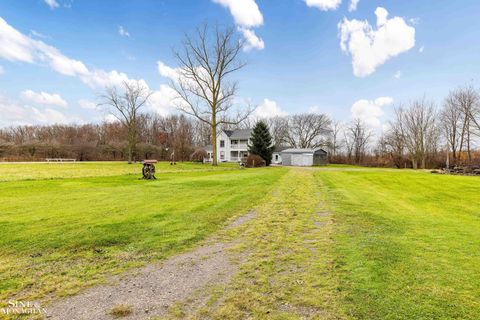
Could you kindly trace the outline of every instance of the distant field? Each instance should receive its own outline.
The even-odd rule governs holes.
[[[121,163],[78,163],[74,164],[0,164],[0,178],[9,181],[0,182],[0,301],[14,296],[28,298],[46,298],[73,293],[90,284],[102,280],[104,275],[115,273],[153,260],[160,259],[191,246],[220,227],[228,218],[246,212],[273,187],[274,183],[285,173],[285,169],[269,169],[241,170],[237,166],[223,165],[214,169],[207,165],[183,163],[172,166],[164,162],[157,166],[157,181],[139,181],[141,166]]]

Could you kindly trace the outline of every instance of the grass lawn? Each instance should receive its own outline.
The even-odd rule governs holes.
[[[216,319],[480,319],[480,206],[479,202],[480,182],[476,177],[445,176],[409,170],[372,169],[356,170],[334,170],[325,169],[292,169],[281,180],[278,188],[257,207],[258,218],[242,232],[229,236],[241,238],[237,251],[250,255],[226,290],[220,287],[207,305],[196,316],[208,315]]]
[[[220,231],[217,235],[222,241],[234,240],[236,245],[232,253],[241,260],[240,271],[225,287],[213,288],[207,304],[194,312],[193,318],[206,316],[216,319],[480,319],[480,178],[438,175],[422,171],[348,167],[239,169],[235,166],[224,166],[214,169],[204,165],[183,164],[173,168],[163,163],[157,181],[138,181],[139,165],[95,164],[77,164],[25,165],[20,173],[6,165],[0,165],[0,177],[8,176],[0,184],[0,301],[13,297],[27,299],[47,299],[74,293],[87,286],[104,280],[105,276],[169,256],[192,246],[208,235],[220,230],[228,219],[254,209],[257,217],[240,227]],[[68,166],[77,166],[84,177],[70,177],[63,171]],[[176,314],[183,319],[193,311],[180,303],[176,307]],[[50,175],[58,178],[44,179]]]
[[[105,279],[105,275],[122,272],[126,269],[168,256],[191,246],[220,227],[229,218],[246,212],[259,201],[286,171],[285,169],[269,169],[241,170],[236,166],[223,165],[213,170],[210,166],[184,163],[173,166],[163,163],[157,166],[157,181],[139,181],[141,166],[118,163],[77,163],[73,164],[0,164],[0,177],[6,181],[0,182],[0,301],[15,297],[19,299],[47,299],[74,293],[87,286]]]
[[[334,234],[334,262],[336,278],[340,279],[339,291],[345,298],[343,302],[345,310],[354,318],[369,319],[479,319],[480,314],[480,180],[476,177],[435,175],[426,172],[365,170],[361,171],[319,171],[315,174],[321,184],[327,206],[334,214],[335,223]]]
[[[27,164],[23,163],[19,164],[14,163],[0,162],[0,181],[38,180],[43,179],[78,178],[106,176],[125,175],[129,174],[141,177],[141,173],[142,163],[130,164],[124,162],[78,162],[74,163],[70,162],[60,163],[33,163]],[[162,172],[193,171],[209,171],[233,169],[238,169],[238,164],[230,163],[222,163],[217,168],[207,164],[184,162],[179,162],[175,165],[172,165],[168,162],[159,162],[156,166],[156,171],[160,173]]]

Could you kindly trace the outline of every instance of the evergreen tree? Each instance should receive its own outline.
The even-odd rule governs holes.
[[[272,138],[266,123],[262,121],[258,121],[253,130],[252,134],[250,138],[252,143],[249,146],[248,150],[250,154],[254,154],[261,157],[265,160],[267,167],[271,164],[274,147],[272,142]]]

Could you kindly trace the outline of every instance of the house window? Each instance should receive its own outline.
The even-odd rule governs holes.
[[[225,159],[225,153],[226,152],[222,151],[220,153],[220,159],[223,160]]]
[[[220,147],[223,148],[225,147],[225,141],[224,140],[220,140]]]
[[[278,161],[278,155],[275,155],[275,161]]]

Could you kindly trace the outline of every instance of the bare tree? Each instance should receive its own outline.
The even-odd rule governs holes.
[[[472,159],[471,150],[471,145],[472,123],[480,128],[479,124],[477,121],[477,111],[479,107],[480,98],[478,93],[471,86],[467,86],[455,90],[450,93],[446,100],[450,108],[454,108],[455,111],[462,113],[461,128],[459,134],[460,141],[458,145],[458,155],[461,159],[463,147],[467,149],[468,162],[470,163]],[[449,139],[449,143],[451,143],[451,139]]]
[[[330,132],[328,140],[329,155],[333,160],[337,155],[338,150],[341,149],[342,145],[340,137],[341,132],[343,129],[343,125],[340,121],[336,120],[333,120],[330,125]]]
[[[134,153],[138,138],[138,117],[141,109],[147,102],[152,93],[149,89],[138,81],[123,81],[123,88],[120,89],[116,87],[107,88],[105,94],[101,95],[102,102],[99,105],[105,105],[110,107],[110,111],[113,116],[120,121],[127,130],[127,144],[128,164],[132,163]]]
[[[194,125],[194,144],[199,147],[204,146],[210,143],[211,141],[211,126],[210,126],[204,122],[195,120]]]
[[[383,149],[386,153],[390,155],[394,165],[398,168],[400,168],[406,165],[404,160],[405,154],[405,144],[404,139],[401,128],[397,123],[390,123],[390,127],[383,138]]]
[[[315,148],[326,145],[326,137],[330,131],[329,127],[331,122],[330,118],[326,114],[306,113],[304,114],[292,115],[287,118],[287,129],[285,139],[288,144],[296,148]]]
[[[465,122],[465,116],[461,107],[457,100],[457,94],[454,92],[450,92],[444,102],[444,106],[441,115],[441,122],[444,134],[449,148],[448,152],[452,152],[453,164],[457,164],[457,158],[459,150],[459,146],[461,145],[461,138],[464,134],[463,130]]]
[[[368,145],[372,137],[372,134],[365,124],[358,118],[353,120],[349,127],[347,128],[346,133],[347,139],[346,139],[349,150],[350,157],[353,157],[354,164],[361,164],[364,157],[366,153]]]
[[[414,170],[420,166],[423,170],[426,166],[426,161],[429,154],[433,154],[436,150],[438,146],[439,130],[438,132],[436,117],[436,109],[434,103],[422,99],[412,101],[407,109],[400,107],[395,110],[396,118],[394,125],[398,127],[401,136],[411,158]]]
[[[183,50],[174,52],[179,65],[179,72],[178,79],[172,80],[171,85],[179,96],[178,107],[184,112],[209,125],[211,129],[211,140],[213,147],[213,158],[212,165],[217,165],[217,130],[219,125],[232,124],[238,124],[250,114],[250,110],[238,113],[234,120],[228,120],[228,114],[232,112],[234,107],[233,100],[237,91],[237,82],[228,80],[231,75],[245,66],[243,62],[239,61],[239,55],[244,44],[235,35],[235,30],[231,28],[219,31],[218,26],[210,36],[208,26],[206,25],[201,28],[198,28],[194,37],[186,35],[183,45]]]
[[[274,145],[279,147],[286,143],[288,132],[288,119],[285,117],[276,116],[271,118],[265,119],[265,123],[266,122],[268,126],[273,139]]]
[[[473,122],[473,127],[477,130],[472,130],[472,134],[475,134],[477,137],[480,136],[480,94],[477,93],[476,99],[474,104],[472,104],[472,108],[469,109],[469,113],[471,121]]]

